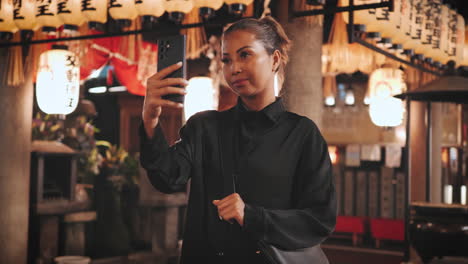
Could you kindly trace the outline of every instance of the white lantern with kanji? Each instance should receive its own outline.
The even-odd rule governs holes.
[[[0,0],[0,32],[15,33],[18,29],[15,23],[14,24],[13,13],[13,1],[11,0]]]
[[[369,98],[370,96],[369,112],[371,120],[375,125],[385,127],[391,127],[400,125],[402,122],[404,114],[404,107],[401,100],[393,97],[394,95],[402,93],[406,90],[406,85],[403,79],[403,71],[392,68],[382,68],[376,70],[370,75],[369,82]]]
[[[181,22],[186,14],[190,12],[193,8],[194,4],[192,0],[166,0],[165,3],[165,8],[166,10],[169,14],[170,19],[177,22]]]
[[[92,25],[98,23],[103,24],[107,22],[107,16],[108,0],[81,0],[81,9],[82,13],[86,18],[89,24]]]
[[[14,21],[17,27],[21,30],[26,30],[33,31],[39,28],[39,25],[35,16],[36,12],[36,0],[23,0],[19,1],[14,1]]]
[[[134,19],[138,16],[137,10],[135,4],[135,0],[111,0],[109,6],[109,13],[112,18],[116,20],[126,21],[130,21]]]
[[[57,12],[57,0],[36,0],[36,18],[38,22],[42,27],[43,31],[54,31],[64,23],[58,18]]]
[[[162,16],[165,12],[165,0],[136,0],[135,3],[136,9],[138,13],[138,15],[143,16],[149,16],[158,17]]]
[[[77,30],[79,26],[83,24],[86,20],[82,13],[81,8],[81,0],[58,0],[57,9],[57,14],[60,19],[65,25],[66,29],[72,29]]]
[[[48,114],[68,114],[74,111],[77,106],[79,98],[79,78],[80,72],[78,58],[73,52],[61,48],[49,50],[40,55],[36,83],[36,96],[38,105],[41,110]]]

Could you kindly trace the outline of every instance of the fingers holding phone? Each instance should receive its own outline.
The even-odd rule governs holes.
[[[185,92],[185,87],[189,84],[186,80],[186,35],[176,35],[160,38],[158,41],[158,50],[157,73],[148,79],[147,84],[147,92],[145,98],[142,115],[147,133],[152,131],[157,124],[163,106],[179,108],[183,107]]]
[[[148,136],[151,136],[151,132],[157,124],[162,111],[162,107],[182,108],[184,104],[177,102],[167,99],[167,96],[171,96],[175,95],[183,97],[186,93],[185,88],[188,84],[188,81],[183,78],[167,78],[171,73],[182,67],[181,62],[170,66],[158,72],[149,78],[147,82],[147,86],[145,98],[144,100],[142,116]]]

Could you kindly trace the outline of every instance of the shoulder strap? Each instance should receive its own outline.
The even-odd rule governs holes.
[[[223,182],[223,187],[224,195],[226,196],[235,192],[236,192],[236,180],[234,175],[238,169],[235,169],[237,162],[237,156],[234,151],[234,147],[236,143],[237,134],[236,127],[233,120],[232,115],[233,115],[232,111],[220,112],[218,124],[219,126],[218,140],[219,140],[218,144],[220,156],[220,167],[222,172]]]

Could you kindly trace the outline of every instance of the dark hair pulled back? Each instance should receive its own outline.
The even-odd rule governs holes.
[[[273,54],[275,50],[279,50],[281,57],[280,65],[277,70],[280,83],[281,85],[284,78],[284,74],[285,68],[289,59],[289,52],[291,44],[291,41],[286,34],[283,28],[275,19],[270,16],[266,16],[260,19],[249,18],[240,20],[232,24],[225,30],[223,34],[226,35],[233,31],[242,30],[248,31],[256,35],[256,38],[262,43],[268,54]]]

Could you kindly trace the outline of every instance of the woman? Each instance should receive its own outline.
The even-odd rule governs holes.
[[[143,126],[141,130],[141,162],[154,186],[162,192],[170,193],[185,190],[187,181],[191,179],[190,193],[182,254],[182,263],[266,263],[263,253],[257,249],[257,241],[262,240],[283,249],[290,250],[314,246],[322,242],[334,228],[336,213],[335,193],[327,145],[315,124],[307,118],[286,111],[280,98],[275,98],[274,87],[275,73],[281,81],[288,58],[289,40],[280,25],[271,16],[260,19],[245,19],[232,24],[224,33],[222,39],[222,53],[223,71],[226,81],[239,98],[236,106],[224,112],[210,111],[199,113],[192,117],[180,131],[181,140],[169,148],[159,125],[161,106],[181,108],[181,104],[161,99],[163,95],[172,93],[185,94],[184,90],[173,86],[187,86],[187,80],[164,78],[170,73],[179,68],[180,64],[173,65],[157,73],[149,79],[143,110]]]

